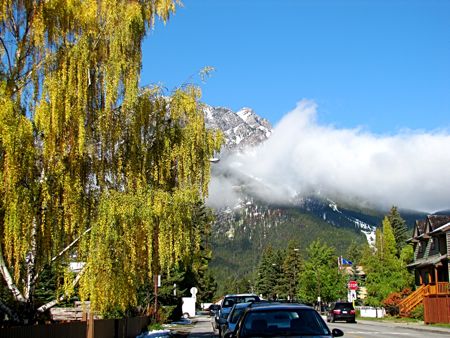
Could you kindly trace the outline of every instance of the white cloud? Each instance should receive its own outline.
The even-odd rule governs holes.
[[[230,193],[231,189],[223,189],[237,184],[247,177],[251,189],[261,197],[269,201],[288,201],[296,195],[304,196],[320,192],[323,196],[336,197],[342,200],[358,201],[384,207],[396,206],[429,212],[450,208],[450,135],[446,131],[432,132],[405,131],[393,136],[384,136],[376,135],[360,129],[339,129],[333,126],[317,124],[317,107],[314,102],[303,100],[279,122],[269,140],[262,145],[244,154],[230,156],[222,160],[220,164],[221,170],[227,170],[227,184],[223,176],[220,183],[216,177],[213,181],[210,201],[221,203],[217,198],[221,195],[231,201],[234,195]]]

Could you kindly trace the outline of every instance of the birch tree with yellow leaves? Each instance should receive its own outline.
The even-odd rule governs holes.
[[[221,136],[205,128],[204,117],[200,108],[200,90],[188,85],[166,97],[156,88],[139,89],[142,40],[158,18],[166,22],[179,4],[177,0],[0,0],[0,233],[0,268],[3,279],[13,301],[0,300],[0,309],[14,321],[32,320],[72,292],[77,285],[83,299],[91,301],[91,307],[96,311],[107,311],[112,308],[125,309],[136,304],[136,289],[155,273],[172,267],[199,248],[200,233],[193,223],[193,209],[206,198],[210,167],[209,158],[220,148]],[[61,266],[58,278],[60,289],[53,302],[44,304],[37,303],[34,296],[43,268],[50,264]],[[68,269],[68,263],[74,260],[86,263],[80,273],[73,275]]]

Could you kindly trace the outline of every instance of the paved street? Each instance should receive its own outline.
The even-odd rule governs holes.
[[[439,338],[450,337],[450,328],[443,328],[419,324],[413,324],[411,323],[405,324],[364,320],[359,320],[356,324],[342,322],[332,323],[328,323],[329,328],[338,328],[344,331],[344,337],[361,338],[397,338],[401,337],[414,338]],[[209,316],[203,315],[193,318],[193,325],[188,326],[185,330],[178,332],[178,335],[190,338],[213,338],[218,336],[213,331],[211,324],[211,320]]]
[[[344,331],[344,337],[363,338],[381,337],[386,338],[397,338],[401,337],[416,338],[421,338],[425,337],[430,338],[437,338],[450,337],[450,329],[437,327],[421,324],[413,324],[411,323],[405,324],[386,322],[381,322],[365,320],[358,320],[357,324],[346,323],[344,322],[328,323],[329,328],[338,328]]]

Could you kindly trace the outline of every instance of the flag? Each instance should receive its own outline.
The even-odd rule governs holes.
[[[346,259],[341,256],[341,264],[344,265],[351,265],[354,264],[350,261]]]

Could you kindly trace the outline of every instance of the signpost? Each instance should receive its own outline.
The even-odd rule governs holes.
[[[357,298],[356,291],[358,289],[358,285],[357,281],[349,281],[347,285],[349,290],[348,295],[348,300],[349,302],[353,302],[353,306],[356,299]]]

